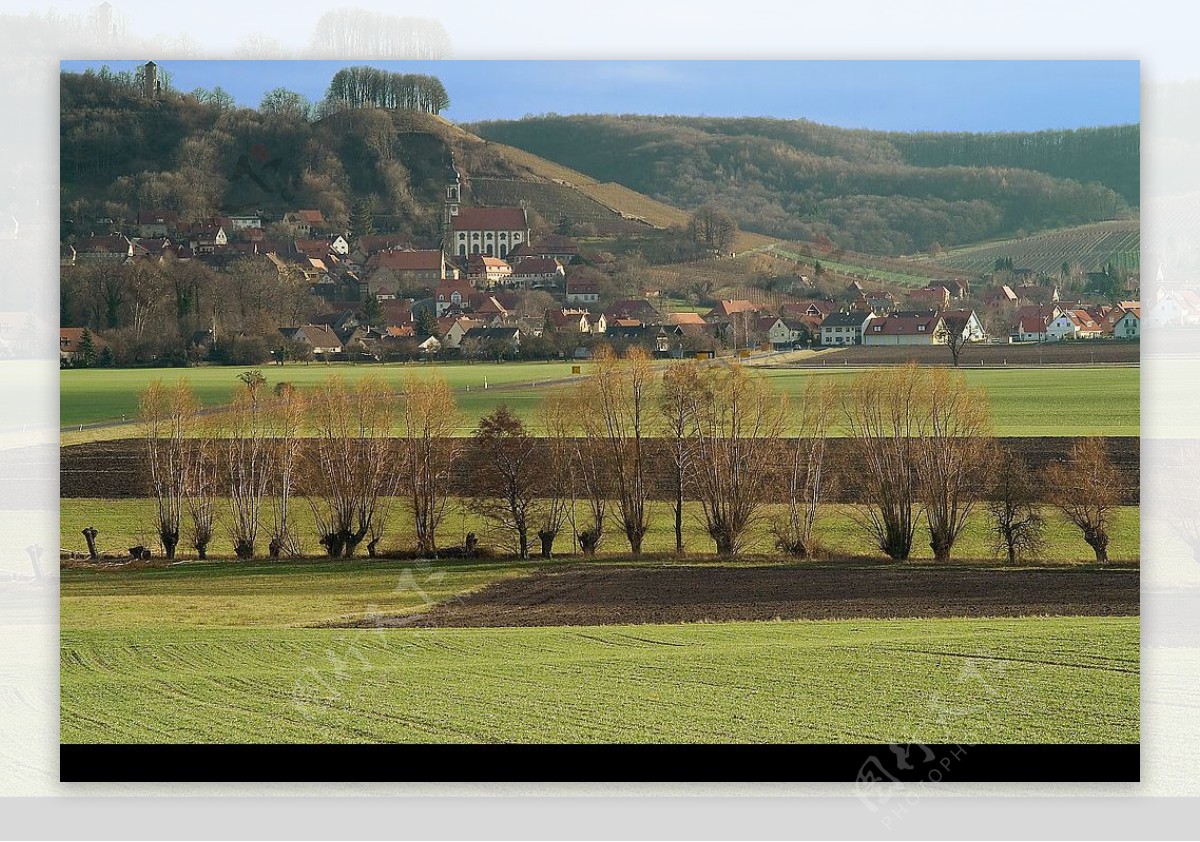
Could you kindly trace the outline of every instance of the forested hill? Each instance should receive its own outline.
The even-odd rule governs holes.
[[[586,115],[549,116],[483,123],[467,127],[484,138],[518,147],[605,181],[615,181],[660,200],[689,209],[712,202],[734,214],[743,229],[791,239],[818,240],[823,234],[842,247],[883,254],[909,253],[1062,226],[1136,215],[1139,190],[1139,129],[1138,125],[1027,133],[900,133],[845,129],[797,120]]]
[[[438,232],[444,188],[457,166],[464,175],[515,176],[514,168],[484,142],[431,113],[439,103],[419,103],[419,84],[412,104],[402,101],[406,83],[433,77],[396,77],[398,92],[387,93],[395,106],[353,101],[340,108],[313,109],[285,90],[258,109],[236,108],[230,101],[165,90],[159,99],[146,99],[130,81],[104,75],[62,73],[61,78],[61,204],[65,232],[81,234],[94,217],[131,220],[139,210],[174,210],[185,220],[201,219],[223,213],[258,211],[273,219],[298,208],[319,208],[334,225],[344,227],[354,203],[371,200],[377,225],[422,236]],[[337,88],[345,70],[334,77],[333,93]]]

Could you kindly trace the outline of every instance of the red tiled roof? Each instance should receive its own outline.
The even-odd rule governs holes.
[[[721,300],[709,313],[710,316],[728,316],[740,313],[755,312],[759,309],[753,303],[748,300]]]
[[[367,262],[368,267],[374,269],[384,269],[402,271],[440,271],[443,264],[443,254],[440,250],[430,249],[422,250],[394,250],[382,251],[372,255]]]
[[[881,317],[870,320],[867,326],[867,332],[872,335],[932,335],[939,320],[937,315],[919,316],[897,316]]]
[[[525,211],[521,208],[510,208],[461,208],[458,214],[453,217],[452,229],[456,231],[484,230],[501,231],[523,231],[529,228]]]
[[[556,258],[526,257],[518,262],[513,270],[513,275],[543,275],[558,274],[562,268],[561,264]]]

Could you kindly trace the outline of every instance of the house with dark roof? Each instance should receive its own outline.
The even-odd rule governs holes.
[[[123,263],[130,261],[134,253],[134,247],[132,241],[123,235],[116,234],[111,236],[90,237],[80,240],[75,247],[77,263],[92,262],[100,262]]]
[[[980,342],[986,338],[986,332],[981,321],[973,309],[954,309],[952,310],[943,310],[941,314],[945,327],[952,335],[961,335],[966,342]]]
[[[516,327],[475,327],[466,331],[460,342],[460,348],[465,351],[471,350],[489,355],[505,352],[517,352],[520,348],[521,330]]]
[[[946,337],[944,324],[940,316],[934,313],[917,313],[913,312],[874,318],[868,321],[863,331],[862,344],[867,345],[932,345],[945,344]]]
[[[659,312],[651,303],[644,299],[626,299],[615,302],[604,311],[605,316],[610,324],[620,320],[635,320],[643,324],[657,324],[662,320],[662,316]]]
[[[523,208],[500,207],[494,208],[475,208],[463,207],[452,218],[446,246],[450,253],[463,257],[474,255],[505,258],[513,248],[529,241],[530,232],[527,214]]]

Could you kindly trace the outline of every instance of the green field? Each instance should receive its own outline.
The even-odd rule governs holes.
[[[384,365],[296,364],[257,367],[266,378],[268,388],[285,381],[302,388],[316,386],[334,373],[350,383],[367,376],[379,377],[399,387],[408,374],[443,377],[455,392],[463,411],[469,413],[476,403],[492,406],[512,397],[493,397],[487,394],[491,387],[502,387],[494,395],[503,396],[506,388],[523,387],[531,390],[538,384],[571,378],[571,364],[530,362],[515,364],[388,364]],[[212,406],[227,403],[243,369],[232,367],[196,367],[183,369],[109,369],[63,370],[60,377],[60,423],[64,428],[136,417],[138,393],[157,378],[171,384],[183,378],[189,382],[202,406]]]
[[[61,741],[66,742],[913,742],[1136,742],[1139,738],[1139,620],[1130,618],[790,622],[465,630],[181,629],[82,631],[64,627],[61,637]]]
[[[82,552],[85,545],[80,531],[90,525],[98,529],[101,552],[124,554],[129,546],[140,544],[157,548],[159,543],[153,533],[154,503],[148,499],[119,499],[66,498],[61,501],[61,547]],[[824,508],[817,525],[818,535],[831,557],[881,557],[852,517],[849,505],[830,505]],[[1055,563],[1085,561],[1094,557],[1079,533],[1056,513],[1048,510],[1047,545],[1039,560]],[[467,531],[476,533],[486,547],[502,539],[489,534],[485,523],[459,503],[450,507],[438,537],[441,546],[460,546]],[[1112,532],[1109,554],[1112,561],[1136,561],[1139,557],[1139,510],[1136,506],[1119,509]],[[674,551],[673,515],[668,503],[658,501],[649,506],[650,528],[644,540],[645,553],[666,553]],[[992,557],[986,514],[976,511],[956,545],[954,556],[963,559],[988,559]],[[712,554],[714,545],[704,532],[698,504],[689,503],[685,512],[685,543],[689,553]],[[412,522],[398,504],[391,518],[389,531],[381,545],[381,551],[410,549]],[[782,507],[768,507],[760,524],[754,529],[747,553],[770,553],[774,550],[769,522],[782,511]],[[319,553],[310,509],[302,503],[294,507],[296,526],[308,555]],[[629,548],[615,523],[608,527],[600,553],[617,555]],[[915,538],[913,556],[917,559],[932,559],[922,521]],[[215,557],[230,554],[230,543],[220,525],[210,553]],[[565,529],[555,546],[558,554],[572,553],[570,529]],[[180,557],[189,555],[181,545]],[[264,550],[267,538],[260,539]]]
[[[634,741],[669,742],[1136,742],[1139,735],[1139,621],[1137,617],[821,621],[490,629],[316,628],[312,626],[406,613],[538,568],[539,562],[418,562],[353,560],[304,562],[192,563],[143,570],[65,569],[61,586],[61,739],[65,742],[555,742]],[[594,564],[625,564],[616,557]]]
[[[986,388],[991,398],[997,435],[1009,436],[1036,435],[1139,435],[1139,371],[1138,367],[1091,367],[966,370],[968,383]],[[468,434],[480,418],[502,403],[525,419],[531,418],[548,384],[572,381],[570,363],[514,363],[510,364],[442,365],[305,366],[263,367],[268,386],[283,381],[310,388],[335,372],[350,381],[373,373],[399,385],[408,372],[445,377],[453,389],[464,419],[459,432]],[[136,431],[131,425],[75,434],[70,427],[135,418],[138,392],[155,379],[172,382],[181,377],[189,380],[203,405],[218,405],[228,400],[240,369],[203,367],[186,369],[72,370],[61,372],[61,417],[65,443],[75,443],[77,438],[132,436]],[[773,369],[766,372],[775,384],[795,400],[800,399],[811,377],[832,377],[847,382],[859,369]]]

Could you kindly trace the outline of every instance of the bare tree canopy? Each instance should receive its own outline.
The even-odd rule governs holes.
[[[777,466],[777,445],[786,423],[787,399],[774,391],[767,380],[737,364],[702,368],[701,387],[695,394],[691,415],[696,447],[692,474],[696,495],[701,504],[706,528],[720,555],[735,555],[743,549],[747,531],[757,520],[768,484],[765,480]]]
[[[1103,438],[1091,437],[1076,441],[1069,450],[1066,461],[1053,463],[1046,468],[1044,479],[1050,501],[1070,523],[1080,530],[1086,542],[1093,550],[1097,562],[1106,562],[1112,519],[1121,499],[1120,474],[1110,458]]]

